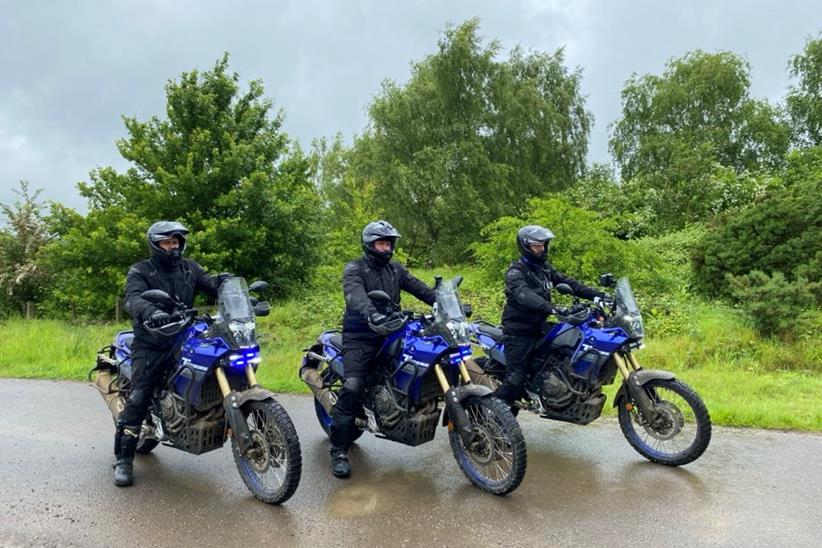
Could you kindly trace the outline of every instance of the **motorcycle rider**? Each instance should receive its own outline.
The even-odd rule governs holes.
[[[587,286],[559,272],[547,262],[548,250],[554,234],[546,228],[536,225],[527,225],[518,230],[515,243],[522,257],[510,264],[505,277],[505,287],[506,301],[502,316],[503,340],[507,371],[507,376],[495,392],[496,396],[513,405],[521,395],[525,378],[531,372],[537,342],[547,333],[551,326],[546,319],[548,315],[562,310],[551,303],[551,293],[553,286],[562,283],[569,285],[576,296],[591,300],[597,297],[607,298],[607,294]],[[512,411],[517,412],[518,408],[512,405]]]
[[[344,478],[350,476],[350,465],[348,459],[348,450],[356,430],[355,419],[363,410],[363,397],[375,365],[375,358],[389,332],[401,325],[401,317],[397,314],[379,310],[366,295],[371,290],[381,290],[387,293],[395,304],[399,305],[401,289],[429,305],[433,305],[435,298],[434,290],[408,272],[404,266],[391,260],[400,234],[391,224],[382,219],[365,225],[361,238],[363,256],[348,263],[343,271],[343,289],[346,307],[343,319],[343,349],[344,383],[332,412],[331,443],[331,469],[334,476]]]
[[[115,438],[114,484],[118,486],[130,486],[133,482],[133,463],[142,424],[146,416],[154,390],[163,380],[163,374],[175,360],[171,352],[173,341],[157,339],[144,328],[143,323],[148,319],[155,327],[170,323],[174,318],[167,312],[140,297],[143,292],[152,289],[161,289],[188,308],[193,306],[195,293],[200,291],[216,298],[219,284],[231,274],[208,275],[201,266],[194,261],[182,257],[186,246],[186,235],[190,232],[182,223],[171,221],[160,221],[151,225],[147,231],[146,236],[151,254],[150,258],[132,265],[127,274],[125,290],[125,306],[133,321],[134,337],[131,347],[133,370],[132,387],[125,407],[118,417]]]

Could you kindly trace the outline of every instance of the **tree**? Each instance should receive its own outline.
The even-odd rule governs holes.
[[[310,156],[312,179],[319,193],[321,202],[319,218],[324,226],[323,251],[322,262],[339,270],[339,264],[355,257],[361,252],[360,234],[366,224],[385,215],[374,203],[374,183],[357,181],[351,168],[352,151],[345,147],[342,141],[342,136],[338,134],[331,142],[323,138],[312,141],[312,152]]]
[[[369,108],[370,126],[355,142],[349,163],[358,185],[373,184],[375,207],[403,232],[404,246],[410,256],[440,263],[464,260],[469,253],[469,244],[489,220],[524,210],[529,197],[568,187],[584,170],[588,135],[592,121],[580,91],[580,71],[569,72],[563,65],[564,57],[561,49],[551,54],[514,49],[507,60],[497,60],[501,49],[496,41],[484,45],[478,34],[479,21],[473,18],[459,26],[448,28],[440,39],[438,51],[413,65],[409,81],[403,85],[387,81]]]
[[[280,295],[311,276],[316,255],[317,228],[311,214],[319,204],[316,192],[309,179],[310,162],[281,130],[282,112],[272,113],[272,100],[265,98],[261,81],[250,81],[247,91],[241,92],[238,73],[229,73],[227,54],[209,72],[190,71],[166,85],[166,119],[155,116],[144,122],[128,117],[124,118],[128,136],[116,143],[121,154],[132,166],[123,174],[109,167],[92,170],[90,183],[79,184],[81,194],[89,200],[89,215],[81,218],[61,211],[54,222],[60,226],[60,238],[49,249],[51,263],[72,276],[61,276],[53,294],[58,302],[81,299],[83,311],[96,314],[112,309],[112,297],[120,292],[127,265],[147,254],[144,232],[152,222],[162,219],[180,220],[192,230],[189,253],[209,269],[233,272],[251,278],[263,278],[270,282],[273,292]]]
[[[37,302],[41,299],[48,277],[48,272],[39,261],[39,255],[42,248],[48,241],[50,237],[43,214],[45,204],[38,200],[41,190],[31,191],[27,181],[20,181],[20,190],[13,190],[19,197],[13,205],[0,204],[0,212],[8,226],[0,231],[0,313],[5,314],[14,310],[21,311],[26,301]]]
[[[531,198],[525,211],[518,217],[506,216],[492,222],[482,230],[482,240],[473,245],[479,265],[488,281],[502,284],[502,276],[511,261],[519,257],[514,238],[518,229],[527,224],[537,224],[548,227],[556,236],[551,244],[549,256],[552,265],[567,274],[591,284],[603,273],[611,272],[619,276],[630,276],[632,285],[646,292],[660,293],[671,289],[677,283],[668,268],[657,255],[635,241],[623,241],[613,235],[614,225],[611,220],[602,218],[594,212],[571,205],[566,199],[559,197]]]
[[[797,281],[800,277],[811,283],[822,281],[822,250],[818,244],[822,239],[822,175],[822,148],[818,147],[790,153],[781,186],[774,185],[759,201],[731,215],[720,216],[712,230],[707,233],[697,250],[695,261],[696,280],[700,289],[706,294],[731,296],[731,288],[725,275],[744,276],[755,270],[770,275],[780,272],[784,280]]]
[[[749,97],[750,68],[747,62],[731,52],[708,53],[697,50],[681,58],[669,61],[662,75],[631,76],[622,90],[623,109],[622,118],[612,126],[610,149],[620,167],[623,180],[632,180],[648,193],[648,200],[657,215],[660,230],[680,229],[687,223],[704,218],[713,213],[725,193],[721,185],[729,168],[738,174],[774,170],[782,165],[789,142],[789,129],[780,119],[778,111],[766,102]]]
[[[822,145],[822,35],[815,39],[807,38],[803,53],[790,58],[789,68],[791,76],[798,79],[797,85],[793,86],[789,89],[786,101],[793,125],[795,143],[801,146],[817,146]]]

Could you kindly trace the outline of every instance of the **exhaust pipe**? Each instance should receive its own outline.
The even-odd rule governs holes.
[[[300,378],[308,385],[314,396],[320,403],[327,413],[331,415],[333,407],[336,402],[336,396],[329,388],[325,388],[324,384],[319,372],[316,368],[308,366],[303,366],[300,370]]]
[[[104,401],[112,414],[115,423],[125,406],[125,398],[121,396],[120,391],[113,386],[114,379],[109,369],[97,369],[94,381],[92,384],[100,393]]]

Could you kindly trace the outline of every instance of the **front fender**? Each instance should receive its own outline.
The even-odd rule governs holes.
[[[453,388],[455,394],[458,402],[461,402],[468,397],[472,396],[481,397],[485,397],[492,394],[493,390],[485,386],[472,383],[470,384],[460,385]],[[449,423],[449,417],[448,406],[446,405],[443,415],[442,425],[445,426]]]
[[[622,385],[619,389],[614,398],[613,407],[616,407],[625,396],[627,390],[626,383],[630,382],[636,387],[640,387],[653,380],[671,380],[675,379],[675,375],[670,372],[662,370],[646,369],[640,369],[629,374],[628,380],[624,381]]]
[[[226,398],[227,403],[232,407],[239,408],[249,401],[263,401],[270,398],[273,399],[275,394],[270,391],[259,387],[253,387],[241,392],[232,391]]]
[[[274,394],[267,390],[257,387],[253,387],[241,392],[231,391],[225,398],[223,404],[229,424],[237,441],[242,454],[244,454],[252,444],[249,429],[241,410],[242,406],[249,401],[262,401],[271,398],[273,399]]]

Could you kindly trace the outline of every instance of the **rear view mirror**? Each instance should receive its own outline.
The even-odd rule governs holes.
[[[261,280],[257,280],[251,284],[247,289],[251,292],[258,292],[267,290],[269,288],[269,284],[266,282]]]
[[[599,281],[600,285],[608,288],[615,287],[617,281],[614,275],[610,273],[607,273],[600,276]]]
[[[392,302],[390,296],[382,290],[372,290],[367,293],[368,298],[375,302],[377,304],[387,304]]]
[[[265,301],[257,302],[253,307],[253,309],[255,316],[268,316],[270,313],[270,307],[269,303]]]
[[[574,293],[573,292],[572,288],[568,285],[564,283],[561,283],[554,287],[560,294],[567,295],[571,295]]]
[[[473,312],[473,308],[471,304],[467,303],[463,304],[462,305],[462,310],[466,318],[470,318],[472,316]]]
[[[164,309],[173,309],[177,303],[165,292],[158,289],[151,289],[140,294],[141,298]]]

